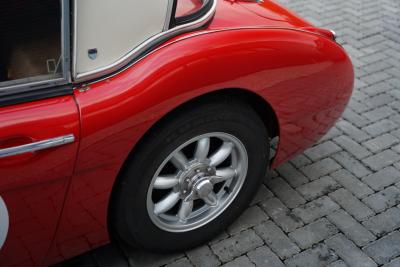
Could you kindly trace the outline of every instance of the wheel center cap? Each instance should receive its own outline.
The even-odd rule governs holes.
[[[203,180],[202,180],[195,184],[194,189],[199,197],[202,198],[204,198],[208,196],[213,190],[213,184],[207,179]]]

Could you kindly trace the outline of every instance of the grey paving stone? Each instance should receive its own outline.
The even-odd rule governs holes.
[[[370,136],[365,132],[356,127],[350,123],[346,121],[340,121],[337,123],[337,127],[345,133],[352,139],[358,142],[360,142],[365,141],[365,140],[370,138]]]
[[[363,127],[369,124],[371,122],[367,118],[361,115],[354,111],[350,108],[350,107],[346,109],[343,115],[343,119],[352,123],[357,127]],[[355,91],[359,93],[361,92],[359,91]],[[356,97],[354,94],[353,97]],[[361,99],[358,101],[362,101]]]
[[[400,138],[400,129],[398,129],[390,132],[392,135],[398,137],[396,138]]]
[[[285,261],[286,266],[291,267],[317,267],[326,266],[331,263],[337,261],[337,255],[330,250],[326,245],[322,244],[318,244],[318,245],[301,253],[296,255],[292,258]]]
[[[294,208],[306,202],[304,198],[300,196],[300,194],[296,191],[287,183],[281,178],[277,178],[270,180],[267,185],[274,194],[286,205],[290,208]]]
[[[306,176],[312,180],[315,180],[323,176],[325,176],[332,172],[333,172],[341,168],[341,166],[336,162],[330,158],[327,158],[320,161],[318,161],[310,165],[301,168],[301,170]]]
[[[262,184],[259,189],[257,193],[253,199],[250,205],[251,206],[255,205],[265,200],[273,197],[273,193],[264,185]]]
[[[392,186],[383,190],[364,199],[363,198],[363,202],[367,204],[370,207],[376,212],[379,213],[387,209],[396,205],[400,204],[400,190],[396,187]]]
[[[197,267],[215,267],[220,266],[220,262],[218,259],[212,252],[208,246],[204,245],[204,246],[199,247],[189,251],[186,253],[191,262]]]
[[[377,191],[384,189],[384,188],[393,184],[400,181],[400,171],[396,169],[393,167],[388,167],[386,168],[381,170],[377,172],[362,179],[363,182],[367,184],[373,189]]]
[[[388,149],[369,157],[362,160],[364,163],[372,169],[376,171],[381,170],[381,169],[390,165],[400,160],[400,156],[392,150]]]
[[[366,103],[369,107],[373,109],[387,105],[392,102],[394,101],[393,97],[386,93],[384,93],[372,97],[368,99],[368,100]]]
[[[344,261],[340,260],[336,261],[328,265],[328,267],[348,267],[348,266]]]
[[[371,111],[364,113],[364,117],[365,115],[370,121],[374,122],[386,118],[395,113],[396,113],[393,109],[387,106],[382,106],[384,107],[377,108]]]
[[[339,234],[327,240],[326,239],[326,243],[330,249],[331,249],[342,259],[350,266],[355,267],[375,267],[378,265],[374,261],[357,247],[354,243],[349,240],[342,234]]]
[[[245,267],[243,266],[250,267],[255,267],[255,266],[246,256],[242,256],[238,258],[237,258],[234,260],[223,265],[222,267]]]
[[[348,191],[345,189],[341,189],[329,194],[329,197],[342,207],[350,214],[358,220],[361,221],[373,216],[375,214],[372,210],[359,200],[355,197]]]
[[[397,153],[400,153],[400,145],[396,145],[396,146],[390,148]]]
[[[244,211],[242,215],[231,225],[229,226],[227,230],[228,234],[233,235],[257,225],[258,225],[263,222],[268,220],[268,216],[257,206],[253,206]]]
[[[370,135],[374,137],[381,135],[381,134],[389,132],[394,130],[398,128],[399,126],[395,123],[390,120],[386,119],[379,121],[367,126],[361,129],[366,132]]]
[[[307,178],[299,171],[292,165],[290,163],[286,163],[286,164],[281,165],[277,170],[282,177],[293,187],[297,187],[310,181],[309,180],[308,178]]]
[[[314,161],[319,160],[335,153],[341,150],[341,148],[337,145],[331,141],[327,141],[327,142],[322,143],[315,146],[309,149],[308,149],[304,152],[310,159]]]
[[[297,188],[297,191],[300,192],[303,197],[307,200],[312,200],[316,198],[331,192],[339,188],[340,185],[334,180],[330,177],[326,176],[319,179],[309,183],[301,186]]]
[[[326,219],[322,217],[322,219],[298,229],[289,234],[289,237],[296,242],[301,249],[305,249],[309,248],[313,245],[320,242],[329,237],[334,235],[338,232],[337,228]]]
[[[361,159],[367,157],[371,155],[371,152],[369,151],[364,147],[347,136],[343,135],[334,139],[335,142],[351,154],[358,159]]]
[[[263,242],[260,237],[257,236],[253,230],[247,230],[236,235],[212,245],[211,246],[212,251],[217,255],[220,261],[225,262],[231,261],[233,259],[258,247],[263,245]]]
[[[308,223],[309,223],[329,214],[336,210],[338,210],[340,207],[328,197],[324,196],[320,198],[306,204],[306,205],[297,208],[292,211],[293,215],[299,217],[303,222]]]
[[[166,254],[156,254],[143,251],[134,249],[135,250],[128,248],[124,250],[128,258],[129,263],[131,266],[152,267],[164,266],[184,257],[184,254],[180,253]]]
[[[209,245],[212,245],[217,243],[229,237],[229,235],[224,231],[223,231],[220,233],[209,242]]]
[[[395,231],[367,246],[363,250],[379,264],[384,264],[389,262],[396,257],[400,256],[400,232]]]
[[[367,87],[363,89],[364,92],[370,95],[374,95],[390,91],[393,87],[393,86],[388,83],[384,81],[384,82],[377,83],[373,85]]]
[[[345,170],[339,170],[331,174],[331,177],[337,181],[340,184],[354,195],[359,198],[363,198],[375,192],[369,187],[369,186],[362,182],[347,171]]]
[[[290,232],[304,225],[301,220],[297,217],[290,213],[290,210],[277,198],[272,198],[265,201],[260,204],[261,208],[272,218],[275,223],[281,227],[284,232]]]
[[[386,211],[373,217],[372,217],[363,223],[363,225],[371,231],[378,236],[382,236],[390,232],[399,228],[400,226],[400,209],[396,207],[389,209]]]
[[[258,248],[253,251],[250,251],[247,255],[251,262],[252,262],[258,267],[285,267],[285,266],[276,254],[271,251],[267,246],[263,246]]]
[[[391,147],[398,143],[399,141],[397,138],[390,134],[383,134],[362,144],[366,147],[371,151],[375,153]]]
[[[301,154],[290,160],[290,164],[291,162],[295,167],[299,168],[312,163],[312,161],[305,156],[306,155]]]
[[[329,130],[328,133],[323,136],[324,137],[320,139],[318,143],[319,144],[323,143],[332,139],[342,134],[343,133],[339,130],[334,126],[334,127]]]
[[[397,258],[382,266],[385,267],[399,267],[400,265],[400,257],[398,258]]]
[[[342,210],[339,210],[327,216],[328,219],[342,232],[350,239],[359,246],[364,246],[376,239],[377,238],[362,225],[346,212]]]
[[[285,259],[290,257],[295,254],[299,253],[300,251],[299,247],[291,241],[277,225],[270,221],[262,223],[261,225],[255,227],[254,229],[258,235],[262,237],[267,244],[281,259]]]
[[[343,151],[333,155],[332,157],[341,165],[347,170],[349,171],[357,177],[360,178],[364,177],[367,175],[371,174],[371,171],[366,168],[361,162],[353,157],[347,152]]]
[[[181,258],[183,259],[180,259],[172,263],[166,265],[166,267],[189,267],[193,266],[190,261],[186,258]]]

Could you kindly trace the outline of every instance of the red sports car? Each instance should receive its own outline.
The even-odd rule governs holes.
[[[352,93],[354,77],[351,61],[342,47],[336,43],[334,32],[316,27],[271,0],[47,0],[15,0],[1,3],[0,93],[0,266],[42,266],[56,263],[114,240],[149,250],[166,252],[187,249],[207,241],[229,225],[246,208],[269,168],[274,168],[310,146],[323,136],[341,115]]]

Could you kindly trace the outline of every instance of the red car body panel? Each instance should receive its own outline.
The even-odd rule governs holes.
[[[79,142],[60,147],[23,155],[0,159],[0,194],[7,206],[10,219],[9,231],[5,245],[0,251],[0,266],[36,266],[41,264],[52,242],[59,219],[70,179],[73,173]],[[71,134],[79,139],[79,116],[76,104],[72,96],[68,96],[0,108],[0,127],[1,131],[0,148],[26,144],[35,141]]]
[[[30,258],[26,260],[32,265],[49,264],[61,261],[108,242],[107,216],[113,184],[125,161],[136,145],[149,129],[168,113],[183,104],[204,94],[227,89],[239,89],[253,94],[266,101],[274,110],[279,126],[279,147],[272,168],[277,166],[313,144],[327,132],[344,110],[352,91],[354,76],[351,62],[343,49],[332,40],[322,35],[303,30],[313,26],[270,0],[260,4],[233,0],[219,2],[215,17],[207,29],[179,36],[162,45],[131,67],[112,77],[75,90],[74,100],[70,97],[63,97],[0,109],[0,130],[9,129],[4,125],[13,120],[9,136],[22,133],[21,127],[27,127],[26,136],[40,139],[73,132],[79,138],[79,142],[41,154],[55,168],[47,174],[49,165],[38,168],[31,162],[21,162],[6,172],[6,177],[14,177],[17,173],[44,172],[42,181],[27,181],[17,186],[3,185],[3,177],[0,183],[0,192],[10,210],[10,232],[4,248],[0,252],[0,263],[10,266],[23,263],[13,261],[22,253],[29,253]],[[38,243],[44,244],[40,253],[33,243],[24,243],[24,249],[18,248],[21,237],[17,225],[25,213],[20,207],[18,190],[35,199],[41,197],[54,202],[51,214],[43,214],[43,209],[39,208],[30,217],[45,216],[44,223],[47,227]],[[22,118],[22,109],[29,110],[29,114]],[[50,196],[38,195],[38,192],[47,192]],[[0,160],[0,166],[7,165],[7,161]],[[50,204],[43,199],[43,207]],[[75,169],[73,165],[77,154]],[[51,121],[57,118],[57,124]],[[1,177],[4,172],[1,166]]]

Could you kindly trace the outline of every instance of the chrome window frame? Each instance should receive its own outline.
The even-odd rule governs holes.
[[[61,57],[63,61],[62,67],[63,67],[62,73],[62,77],[58,78],[27,82],[23,82],[24,79],[21,79],[15,80],[15,84],[7,86],[1,86],[2,82],[0,82],[0,98],[4,95],[22,93],[40,89],[41,88],[45,88],[65,85],[71,82],[70,68],[71,64],[70,59],[70,0],[60,0],[61,4],[61,19],[60,23],[61,29]],[[17,82],[21,80],[21,84]]]
[[[75,83],[84,83],[91,80],[100,79],[106,76],[110,76],[131,66],[140,58],[144,56],[148,51],[150,49],[154,47],[158,44],[180,34],[199,28],[207,24],[211,20],[215,13],[217,5],[217,0],[204,0],[202,9],[209,6],[211,7],[200,17],[193,20],[187,23],[174,25],[175,18],[176,6],[178,0],[169,0],[168,11],[169,12],[164,27],[164,31],[148,39],[133,49],[127,54],[114,62],[113,63],[95,70],[83,73],[76,73],[76,57],[77,59],[76,47],[77,34],[76,28],[77,26],[76,15],[74,21],[74,30],[73,37],[74,35],[73,55],[72,78]],[[73,12],[76,14],[76,4]],[[80,0],[73,0],[75,2]]]

